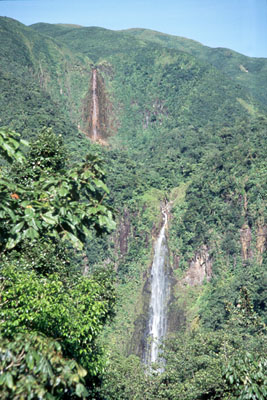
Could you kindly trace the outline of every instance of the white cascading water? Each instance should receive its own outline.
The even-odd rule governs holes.
[[[145,360],[146,364],[150,364],[157,361],[160,353],[160,345],[166,334],[167,330],[167,306],[170,290],[170,283],[168,277],[168,273],[167,269],[168,265],[168,251],[165,233],[168,220],[166,210],[161,210],[164,218],[164,222],[159,235],[155,243],[154,250],[154,255],[151,273],[151,295],[149,313],[149,322],[148,343],[146,351]]]

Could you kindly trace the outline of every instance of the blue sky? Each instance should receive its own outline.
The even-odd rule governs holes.
[[[16,19],[27,25],[38,22],[59,23],[70,23],[88,26],[99,26],[115,30],[139,27],[151,29],[196,40],[211,47],[227,47],[250,56],[261,57],[267,57],[267,0],[0,0],[0,15]]]

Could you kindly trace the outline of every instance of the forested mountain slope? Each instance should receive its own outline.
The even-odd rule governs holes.
[[[160,32],[144,29],[131,29],[123,31],[112,31],[101,28],[94,28],[76,27],[45,24],[33,24],[32,27],[41,33],[55,37],[64,43],[70,45],[73,49],[78,50],[84,53],[85,51],[93,57],[101,57],[104,51],[109,51],[108,48],[114,53],[115,49],[120,52],[130,47],[131,43],[141,45],[146,47],[148,41],[166,48],[170,48],[193,55],[200,60],[209,63],[228,76],[231,80],[235,80],[243,86],[259,101],[263,103],[266,108],[267,100],[265,86],[267,78],[267,64],[266,59],[248,57],[229,49],[221,48],[210,48],[190,39],[164,34]],[[136,40],[132,42],[127,41],[127,34]],[[90,41],[85,45],[87,35],[90,35]],[[96,46],[96,41],[102,42],[100,47]],[[114,48],[114,38],[117,43]],[[80,33],[75,29],[82,29]],[[93,46],[91,54],[90,46]]]
[[[90,75],[90,67],[91,61],[84,57],[75,55],[62,44],[41,35],[17,21],[7,18],[1,18],[0,23],[1,45],[1,123],[19,131],[26,137],[31,136],[44,126],[54,127],[56,133],[61,133],[67,138],[74,140],[77,136],[81,105],[81,100],[88,90]]]
[[[103,183],[96,182],[86,200],[81,198],[83,206],[101,190],[106,192],[98,207],[113,207],[118,227],[110,234],[83,236],[86,248],[72,256],[72,263],[84,274],[96,274],[109,294],[108,284],[101,281],[102,267],[110,266],[116,275],[117,291],[116,316],[101,338],[101,343],[108,346],[111,355],[108,368],[97,391],[100,399],[222,399],[237,399],[235,384],[246,372],[262,397],[263,378],[258,370],[264,345],[264,324],[266,320],[266,251],[267,235],[265,198],[266,192],[266,146],[267,122],[265,89],[266,59],[251,59],[227,49],[209,49],[196,42],[146,30],[134,30],[117,32],[95,27],[90,28],[39,23],[28,27],[7,18],[1,18],[1,65],[0,100],[1,124],[17,130],[26,138],[34,137],[43,125],[53,128],[57,134],[62,134],[72,158],[82,160],[88,149],[97,153],[90,165],[96,165],[95,173],[104,176],[97,162],[99,154],[105,160],[108,191]],[[168,272],[171,285],[168,307],[168,340],[165,350],[165,373],[146,374],[141,362],[147,338],[153,247],[163,222],[162,209],[167,213]],[[31,149],[26,179],[23,171],[17,173],[14,183],[37,176],[30,170],[43,139],[38,139],[36,148]],[[67,227],[74,234],[77,221],[74,217]],[[249,364],[245,350],[253,354],[253,367]],[[70,183],[59,187],[63,198]],[[99,211],[92,211],[91,219],[95,221]],[[229,371],[235,370],[234,379]]]
[[[152,42],[158,43],[166,47],[176,49],[194,55],[199,59],[210,63],[224,73],[231,79],[235,79],[241,84],[257,99],[267,105],[267,100],[265,86],[267,78],[267,62],[265,58],[255,58],[246,56],[229,49],[223,48],[211,48],[203,45],[198,42],[184,38],[169,35],[154,31],[143,29],[131,29],[122,32],[128,33],[135,38],[143,40],[148,40]]]
[[[166,48],[160,45],[129,38],[125,33],[115,32],[100,28],[72,28],[46,24],[36,24],[32,28],[53,36],[73,49],[99,61],[98,69],[105,82],[105,93],[112,104],[113,110],[110,114],[120,122],[115,125],[113,121],[110,133],[118,131],[115,136],[127,141],[127,148],[131,147],[131,153],[138,147],[138,153],[137,157],[145,159],[157,156],[157,149],[161,149],[159,157],[169,152],[161,151],[163,147],[155,146],[155,141],[163,139],[161,145],[167,146],[169,134],[175,140],[179,141],[179,145],[171,143],[172,147],[182,146],[184,134],[182,131],[186,128],[193,142],[190,147],[190,151],[201,152],[200,146],[194,145],[194,141],[201,140],[204,145],[218,136],[216,130],[237,124],[241,121],[249,120],[264,108],[238,83],[230,81],[227,77],[208,64],[201,62],[196,58],[181,52]],[[180,129],[180,134],[170,132],[175,128]],[[110,107],[107,101],[105,109]]]

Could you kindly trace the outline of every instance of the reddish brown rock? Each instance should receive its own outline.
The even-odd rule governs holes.
[[[183,284],[187,284],[191,286],[201,285],[205,279],[208,281],[211,279],[212,273],[212,260],[209,254],[207,246],[203,245],[190,263],[190,266],[186,273],[186,274],[182,281]]]
[[[241,254],[244,261],[245,259],[245,261],[252,257],[253,253],[252,254],[251,244],[252,236],[250,227],[246,224],[244,224],[241,229],[240,233],[241,247]]]
[[[262,264],[263,258],[263,254],[266,249],[267,241],[267,226],[263,225],[258,225],[256,242],[257,256],[257,261],[261,264]]]

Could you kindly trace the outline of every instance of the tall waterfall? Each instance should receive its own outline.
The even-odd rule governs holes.
[[[92,74],[92,139],[96,141],[98,138],[98,125],[99,109],[97,93],[97,70],[95,69],[93,69]]]
[[[160,351],[159,347],[167,332],[167,307],[170,291],[170,284],[168,276],[168,251],[166,237],[165,233],[168,220],[167,214],[167,210],[163,209],[162,211],[164,222],[154,247],[154,255],[151,273],[151,295],[149,311],[149,325],[148,338],[145,359],[145,363],[150,364],[157,361]]]

